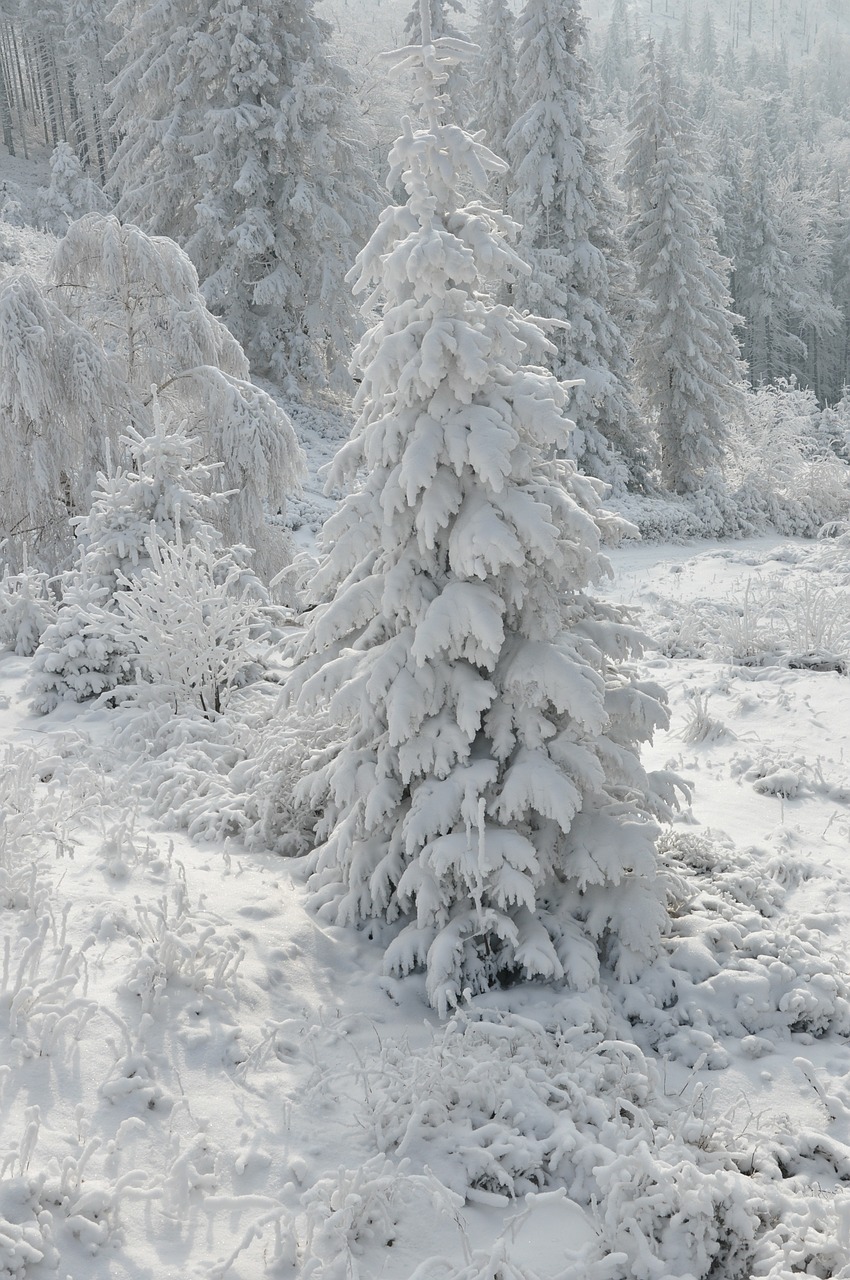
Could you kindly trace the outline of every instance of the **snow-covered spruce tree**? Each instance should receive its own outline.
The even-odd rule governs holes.
[[[216,0],[211,7],[206,38],[195,45],[192,58],[206,97],[201,134],[192,142],[198,193],[194,228],[185,245],[197,268],[208,305],[242,341],[254,367],[284,381],[348,385],[348,353],[361,328],[344,278],[365,239],[377,205],[373,181],[368,173],[365,149],[357,140],[346,73],[330,57],[326,47],[330,26],[313,14],[313,0],[262,0],[249,6],[238,0]]]
[[[197,132],[203,90],[193,77],[188,55],[195,39],[203,32],[209,5],[208,0],[117,0],[108,18],[119,38],[106,57],[117,74],[107,86],[109,120],[115,137],[119,139],[109,165],[109,187],[119,218],[139,224],[152,234],[165,234],[182,241],[191,225],[192,206],[198,190],[193,179],[193,161],[186,141]]]
[[[145,72],[138,106],[132,106],[134,82],[125,73],[115,80],[116,118],[124,133],[115,158],[114,182],[120,194],[118,211],[149,229],[171,235],[184,246],[197,269],[207,303],[241,341],[256,371],[272,374],[278,381],[348,383],[345,359],[357,332],[356,313],[343,280],[366,236],[375,205],[363,147],[356,140],[345,72],[327,55],[328,25],[313,15],[313,0],[261,0],[249,6],[238,0],[217,0],[203,5],[166,6],[173,31],[159,73]],[[135,7],[116,55],[124,56],[141,41],[138,57],[144,62],[152,57],[147,35],[152,15],[165,6],[147,1]],[[139,153],[150,146],[157,182],[140,181],[137,171]]]
[[[398,975],[424,966],[430,1001],[444,1014],[466,990],[481,992],[500,979],[541,977],[587,987],[599,973],[599,947],[621,975],[633,976],[654,952],[666,917],[656,871],[654,814],[667,812],[665,801],[638,761],[638,745],[667,719],[657,686],[639,683],[621,662],[640,649],[640,639],[619,608],[594,598],[591,585],[608,571],[599,543],[620,524],[600,507],[600,485],[555,456],[569,447],[564,388],[553,376],[527,362],[549,346],[537,324],[487,297],[482,281],[526,269],[503,237],[504,218],[479,203],[464,206],[460,193],[502,165],[479,141],[446,121],[442,85],[463,49],[456,41],[429,40],[426,8],[423,44],[388,56],[415,73],[420,128],[408,121],[390,154],[389,190],[401,178],[409,195],[405,206],[387,208],[358,262],[355,285],[382,314],[356,351],[358,423],[335,461],[330,483],[356,482],[322,533],[324,555],[313,584],[317,598],[289,685],[294,728],[320,706],[337,732],[301,783],[301,799],[322,814],[308,867],[316,907],[336,922],[386,921],[392,928],[385,964]]]
[[[583,378],[570,405],[579,426],[573,442],[582,469],[621,488],[629,480],[640,488],[646,483],[650,457],[629,388],[629,356],[625,341],[610,312],[608,269],[602,243],[609,249],[613,231],[602,222],[612,203],[606,192],[598,141],[588,118],[589,69],[577,50],[585,32],[579,0],[528,0],[518,20],[519,51],[517,56],[519,117],[507,140],[513,167],[510,212],[523,226],[519,250],[533,270],[515,284],[515,304],[537,315],[569,322],[552,337],[557,350],[552,367],[558,378]]]
[[[50,160],[51,174],[49,187],[37,189],[39,223],[44,229],[58,236],[64,235],[71,222],[92,211],[103,211],[106,207],[106,199],[102,190],[87,174],[79,158],[69,143],[62,141],[56,147]]]
[[[507,0],[482,0],[475,36],[481,51],[474,67],[474,77],[475,127],[485,131],[488,145],[497,155],[505,155],[507,139],[517,117],[514,17]],[[507,210],[508,183],[505,175],[496,175],[492,180],[492,195],[503,212]]]
[[[710,471],[721,468],[730,419],[740,411],[743,370],[733,329],[735,321],[727,286],[729,264],[717,251],[713,228],[715,216],[705,197],[701,174],[693,160],[693,140],[681,96],[667,64],[648,42],[630,128],[625,176],[633,210],[627,230],[643,307],[634,349],[637,376],[645,407],[658,431],[664,484],[676,492],[698,491]]]
[[[154,397],[152,434],[144,436],[131,428],[121,442],[127,453],[129,465],[98,475],[89,514],[74,521],[77,550],[75,566],[62,576],[62,603],[55,622],[45,630],[36,653],[29,689],[36,712],[48,712],[63,700],[83,701],[132,680],[136,672],[135,651],[118,607],[119,597],[151,562],[149,545],[153,529],[157,538],[168,544],[197,545],[222,555],[222,538],[209,520],[228,499],[222,495],[208,495],[211,468],[197,460],[201,442],[187,435],[186,423],[169,420]],[[237,564],[246,557],[238,552],[229,554],[229,563]]]
[[[48,573],[29,567],[25,552],[20,572],[12,574],[7,563],[0,578],[0,650],[7,649],[18,655],[29,656],[34,653],[46,628],[55,617],[57,602]]]

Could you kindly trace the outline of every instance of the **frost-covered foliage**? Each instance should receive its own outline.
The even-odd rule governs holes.
[[[314,16],[312,0],[263,0],[249,7],[235,0],[167,7],[147,0],[144,4],[119,5],[114,14],[127,24],[114,56],[130,59],[113,85],[116,116],[123,136],[116,152],[113,182],[119,194],[118,213],[180,240],[197,268],[207,303],[242,342],[255,369],[269,373],[281,383],[347,383],[347,355],[359,328],[344,277],[365,237],[374,206],[363,146],[358,143],[345,73],[327,54],[328,25]]]
[[[831,416],[821,412],[813,392],[798,387],[793,381],[762,385],[746,398],[746,418],[733,438],[728,470],[730,485],[734,486],[737,505],[756,525],[760,520],[787,535],[815,536],[824,524],[845,518],[850,500],[850,469],[834,450],[830,436]]]
[[[179,664],[184,658],[177,635],[188,653],[221,644],[223,661],[229,649],[213,625],[206,629],[196,616],[192,624],[201,630],[196,636],[186,629],[187,617],[201,607],[204,589],[197,578],[205,564],[218,564],[220,584],[209,584],[208,594],[216,599],[222,582],[228,582],[227,595],[245,572],[245,551],[224,552],[221,536],[210,520],[228,498],[205,493],[212,468],[197,461],[199,442],[188,436],[185,423],[173,423],[153,399],[154,431],[147,438],[132,430],[121,441],[127,451],[129,465],[110,474],[100,473],[88,516],[75,520],[77,555],[75,566],[62,577],[62,604],[54,623],[45,630],[36,655],[30,687],[35,710],[48,712],[64,699],[82,701],[129,682],[137,672],[148,680],[163,676],[151,658],[142,661],[139,630],[129,625],[129,615],[118,605],[145,569],[156,563],[171,565],[164,544],[179,546],[176,582],[169,601],[172,636],[164,635],[162,645],[175,651],[159,660]],[[148,654],[151,642],[146,634],[144,649]],[[157,574],[146,580],[153,589]]]
[[[0,579],[0,650],[7,649],[19,655],[30,655],[34,653],[46,628],[56,617],[57,601],[47,574],[28,565],[25,557],[20,573],[12,573],[7,564]]]
[[[664,1096],[657,1072],[634,1042],[607,1036],[589,1022],[549,1027],[522,1016],[486,1012],[454,1018],[425,1049],[412,1056],[404,1043],[388,1043],[369,1081],[370,1117],[382,1146],[434,1171],[454,1191],[469,1198],[518,1195],[547,1186],[565,1187],[570,1201],[597,1206],[598,1244],[584,1257],[585,1275],[601,1274],[592,1265],[607,1257],[617,1277],[744,1275],[760,1228],[761,1204],[757,1190],[738,1171],[721,1135],[712,1140],[702,1118],[681,1108],[681,1099]]]
[[[528,359],[549,349],[538,326],[482,294],[482,279],[525,270],[502,236],[503,218],[480,204],[462,205],[458,189],[502,165],[482,144],[445,120],[440,88],[462,49],[456,41],[428,40],[398,56],[415,73],[422,126],[409,124],[391,152],[390,185],[402,177],[409,200],[387,210],[358,262],[357,287],[382,306],[382,317],[362,341],[354,360],[362,375],[355,432],[336,458],[329,483],[355,482],[353,490],[322,530],[323,557],[311,586],[316,600],[287,689],[298,719],[325,709],[336,738],[303,780],[300,796],[321,814],[310,864],[313,899],[328,919],[356,923],[381,918],[394,926],[385,964],[398,974],[425,967],[429,998],[442,1013],[456,1005],[466,987],[480,992],[499,980],[542,976],[586,988],[599,974],[599,948],[623,976],[633,976],[656,951],[665,916],[656,876],[653,815],[667,812],[668,779],[650,779],[639,764],[638,745],[667,720],[658,686],[638,681],[623,663],[642,643],[621,610],[595,599],[592,587],[608,570],[599,544],[619,527],[601,507],[597,484],[552,454],[568,450],[571,425],[563,416],[564,389]]]
[[[670,68],[649,40],[630,125],[625,176],[633,207],[628,232],[642,305],[635,351],[636,370],[646,409],[658,429],[664,486],[682,494],[700,489],[708,472],[722,467],[730,423],[740,410],[743,374],[727,283],[729,264],[717,251],[714,235],[715,216],[705,198],[705,185],[699,157],[694,158],[695,136]]]
[[[777,919],[786,897],[786,871],[780,858],[771,865],[762,850],[735,851],[719,839],[673,832],[663,838],[659,846],[671,883],[671,930],[664,943],[664,953],[638,986],[620,989],[623,1011],[635,1025],[638,1042],[691,1065],[700,1061],[716,1069],[726,1066],[730,1058],[723,1041],[730,1038],[752,1059],[773,1051],[779,1042],[797,1034],[820,1037],[831,1031],[845,1037],[850,1031],[850,982],[841,960],[830,948],[823,933],[796,920],[792,928]]]
[[[39,223],[43,229],[59,236],[64,235],[71,223],[87,213],[105,211],[107,203],[103,190],[89,177],[74,149],[65,141],[58,144],[51,158],[50,166],[51,172],[50,182],[48,188],[40,188],[37,194]]]
[[[850,660],[850,593],[820,584],[816,578],[790,589],[776,576],[748,585],[739,597],[730,601],[696,601],[684,610],[679,607],[670,608],[670,620],[654,626],[665,651],[674,656],[704,657],[756,666],[778,664],[818,670],[842,670]]]
[[[244,682],[256,661],[258,598],[239,561],[211,545],[210,540],[183,542],[179,529],[173,543],[154,533],[145,541],[150,563],[130,580],[120,575],[121,590],[115,600],[121,633],[129,643],[138,684],[121,693],[150,702],[166,702],[178,711],[186,704],[199,707],[207,716],[223,712],[234,689]]]
[[[35,566],[54,568],[70,538],[69,516],[83,507],[103,446],[103,406],[115,396],[115,380],[108,355],[90,333],[70,319],[29,275],[10,276],[0,287],[0,438],[3,460],[0,476],[0,534],[4,558],[15,570],[22,565],[25,545]]]
[[[533,270],[515,282],[512,292],[517,305],[545,318],[565,322],[551,337],[556,349],[549,362],[557,377],[584,380],[572,393],[571,409],[578,424],[571,443],[582,469],[623,489],[627,482],[642,488],[647,482],[652,452],[631,396],[629,354],[623,334],[613,318],[610,304],[609,263],[616,266],[615,210],[604,169],[599,140],[589,118],[591,87],[589,66],[578,51],[585,32],[579,0],[528,0],[517,22],[517,92],[519,115],[507,139],[507,153],[513,166],[509,211],[522,225],[519,250]]]
[[[221,510],[221,529],[228,542],[244,542],[256,549],[258,567],[269,577],[288,561],[289,544],[267,516],[280,511],[300,472],[301,456],[289,419],[270,396],[248,381],[248,364],[238,342],[206,309],[192,265],[174,242],[149,236],[109,215],[90,214],[73,224],[53,255],[46,288],[21,275],[10,278],[0,290],[0,403],[4,407],[2,436],[9,467],[2,472],[1,533],[10,539],[5,553],[13,562],[20,542],[28,541],[34,563],[60,564],[70,547],[70,519],[87,511],[97,471],[106,467],[108,447],[127,423],[145,436],[152,434],[155,395],[202,440],[206,462],[216,463],[215,484],[234,495]]]

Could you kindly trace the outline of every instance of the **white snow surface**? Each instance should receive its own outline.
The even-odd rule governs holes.
[[[612,597],[633,603],[659,647],[646,656],[647,674],[669,689],[673,721],[646,755],[649,767],[676,769],[693,787],[692,806],[662,838],[675,910],[664,956],[639,984],[573,995],[543,984],[523,984],[476,1000],[446,1029],[426,1006],[422,981],[381,976],[382,947],[360,932],[322,925],[305,911],[299,861],[223,842],[196,843],[152,818],[130,751],[116,734],[128,712],[65,705],[46,718],[30,714],[23,689],[32,660],[0,654],[0,1276],[17,1278],[210,1277],[508,1278],[653,1277],[724,1276],[850,1275],[850,993],[848,989],[850,789],[850,691],[837,632],[813,651],[836,659],[827,671],[788,664],[807,655],[777,631],[770,609],[824,592],[846,620],[848,572],[829,544],[764,538],[729,544],[629,546],[613,553]]]

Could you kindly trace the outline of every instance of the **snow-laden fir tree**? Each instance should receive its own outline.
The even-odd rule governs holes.
[[[348,353],[359,328],[345,276],[364,241],[376,206],[363,148],[356,140],[346,74],[327,54],[328,25],[313,14],[313,0],[264,0],[249,6],[238,0],[217,0],[211,5],[207,38],[196,45],[192,60],[206,99],[201,135],[192,141],[198,196],[195,225],[186,247],[199,272],[208,304],[241,340],[255,368],[272,373],[279,381],[348,383]]]
[[[20,572],[14,574],[7,563],[0,578],[0,650],[7,649],[18,655],[29,656],[35,652],[46,627],[56,618],[57,602],[49,574],[29,566],[25,552]]]
[[[197,132],[204,91],[194,78],[189,53],[196,39],[202,37],[209,8],[208,0],[117,0],[108,17],[119,38],[106,58],[117,74],[107,86],[108,112],[113,133],[119,139],[109,166],[109,186],[119,218],[139,224],[152,234],[165,234],[182,241],[191,225],[193,203],[198,193],[188,141]]]
[[[641,487],[646,481],[650,456],[629,387],[629,356],[625,340],[610,311],[608,266],[603,248],[612,249],[613,229],[603,221],[611,209],[598,142],[589,118],[589,70],[578,49],[585,31],[579,0],[528,0],[518,20],[519,47],[517,57],[519,116],[507,142],[513,168],[510,212],[523,226],[519,250],[533,269],[514,286],[515,303],[539,316],[569,322],[552,336],[557,349],[552,370],[561,378],[582,378],[571,405],[579,427],[573,442],[582,468],[620,487],[628,480]]]
[[[506,155],[507,139],[517,117],[514,17],[507,0],[482,0],[475,37],[481,51],[474,65],[473,88],[475,128],[485,130],[488,146],[498,155]],[[506,175],[495,175],[492,180],[492,196],[503,210],[507,209],[508,184]]]
[[[760,114],[754,124],[751,147],[745,168],[742,204],[743,232],[735,275],[737,305],[746,322],[744,346],[752,383],[771,382],[780,377],[789,362],[804,357],[803,343],[791,332],[796,300],[794,267],[783,233],[783,215],[776,193],[776,169],[772,161],[764,119]]]
[[[442,1012],[500,979],[541,977],[585,987],[599,974],[599,948],[622,975],[633,976],[655,951],[666,914],[656,871],[654,820],[666,805],[640,764],[637,745],[667,720],[657,686],[637,682],[623,661],[640,649],[640,638],[619,608],[595,598],[592,585],[609,571],[599,543],[619,525],[600,505],[600,486],[563,459],[572,425],[564,416],[565,391],[553,376],[532,364],[549,346],[535,322],[487,298],[482,281],[526,270],[504,238],[504,217],[460,195],[503,166],[482,143],[447,121],[442,86],[463,49],[456,41],[430,40],[425,9],[423,43],[393,55],[399,69],[414,71],[420,126],[407,120],[390,156],[389,190],[402,178],[407,204],[387,208],[358,262],[355,285],[382,317],[362,340],[353,360],[361,375],[355,430],[335,460],[330,483],[354,486],[322,532],[323,557],[313,583],[316,599],[289,686],[295,730],[319,707],[326,712],[333,741],[309,764],[300,797],[321,815],[309,864],[314,903],[336,922],[388,922],[386,967],[398,974],[425,967],[429,999]]]
[[[731,420],[740,409],[743,369],[733,328],[735,321],[727,285],[729,263],[719,255],[714,236],[715,215],[705,198],[704,169],[694,162],[692,134],[680,92],[667,65],[648,40],[640,84],[635,100],[628,141],[625,176],[632,207],[628,231],[642,307],[634,354],[645,406],[658,431],[664,484],[679,493],[699,490],[709,472],[720,468]]]
[[[151,562],[149,544],[152,533],[165,543],[198,544],[221,555],[223,539],[210,521],[216,510],[228,501],[222,494],[208,495],[211,468],[197,460],[201,442],[188,436],[185,423],[170,421],[153,398],[153,430],[147,437],[130,428],[120,442],[128,454],[128,465],[98,475],[89,514],[74,521],[77,550],[75,566],[62,575],[62,603],[54,623],[46,628],[36,653],[29,689],[35,711],[46,713],[64,700],[82,701],[128,682],[135,677],[134,646],[124,627],[118,605],[119,596]]]
[[[240,0],[212,0],[199,8],[189,2],[185,19],[178,7],[145,1],[128,12],[129,27],[116,52],[125,58],[136,46],[142,66],[154,57],[148,31],[155,12],[173,27],[156,76],[150,68],[139,81],[126,70],[115,80],[115,115],[124,135],[115,156],[114,176],[120,215],[179,240],[197,268],[207,303],[241,341],[255,370],[295,383],[347,382],[347,354],[356,335],[356,313],[343,280],[364,240],[375,208],[364,150],[357,140],[346,75],[327,53],[328,24],[315,17],[313,0],[262,0],[247,6]],[[153,155],[147,171],[139,173],[139,157],[149,147]],[[152,43],[163,44],[163,32]]]

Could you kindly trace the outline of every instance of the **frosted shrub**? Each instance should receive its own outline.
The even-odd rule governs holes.
[[[561,1179],[571,1197],[588,1204],[595,1189],[590,1151],[615,1146],[622,1135],[621,1105],[641,1109],[648,1099],[654,1072],[638,1049],[625,1043],[606,1043],[586,1025],[549,1031],[529,1018],[485,1012],[479,1016],[456,1015],[423,1051],[413,1056],[405,1044],[387,1044],[369,1089],[370,1111],[378,1146],[428,1165],[451,1190],[466,1197],[483,1191],[518,1197]]]
[[[773,577],[757,583],[749,582],[739,600],[728,602],[703,600],[695,602],[657,629],[663,649],[674,656],[707,656],[714,660],[752,665],[780,664],[826,670],[842,670],[850,657],[850,594],[808,580],[789,589],[782,579]]]
[[[45,630],[38,648],[29,688],[36,711],[49,712],[62,700],[84,701],[131,681],[135,669],[133,639],[116,604],[142,570],[151,563],[149,541],[155,528],[154,542],[198,543],[219,558],[221,574],[242,574],[247,552],[235,550],[224,557],[221,536],[209,521],[228,500],[225,495],[204,493],[212,468],[195,460],[200,442],[187,435],[187,425],[160,411],[157,397],[153,397],[153,431],[146,437],[131,429],[122,439],[132,464],[109,474],[100,473],[88,516],[75,520],[76,565],[62,577],[63,597],[55,622]]]
[[[626,664],[643,642],[620,609],[594,598],[592,585],[609,571],[600,546],[621,527],[601,506],[599,484],[553,456],[569,450],[571,425],[563,416],[564,388],[529,361],[550,351],[536,323],[488,300],[483,281],[526,271],[505,238],[506,219],[477,203],[463,206],[459,190],[503,166],[479,141],[444,121],[441,85],[465,46],[455,40],[426,41],[396,58],[415,72],[422,122],[416,131],[408,120],[391,153],[390,189],[403,180],[408,203],[386,209],[353,274],[357,286],[383,312],[354,355],[362,376],[353,436],[338,454],[328,483],[354,488],[322,530],[323,557],[312,583],[314,607],[288,687],[296,726],[323,706],[336,726],[335,740],[301,784],[298,800],[321,815],[309,864],[314,903],[324,916],[341,924],[381,919],[394,926],[385,964],[398,975],[424,967],[429,999],[443,1014],[458,1004],[465,989],[484,991],[495,982],[541,977],[587,988],[598,976],[601,950],[622,975],[633,977],[657,950],[665,916],[656,877],[654,817],[668,812],[669,793],[639,765],[638,748],[667,718],[658,686],[639,682]]]
[[[398,1166],[381,1157],[376,1157],[358,1170],[340,1168],[336,1175],[320,1178],[302,1197],[304,1216],[297,1249],[303,1260],[299,1275],[305,1280],[345,1280],[361,1274],[356,1261],[371,1247],[384,1248],[393,1243],[399,1209],[410,1196],[410,1189]],[[413,1184],[426,1182],[425,1178],[412,1179]]]
[[[747,396],[745,422],[732,442],[728,479],[737,501],[753,522],[761,521],[788,535],[813,536],[829,521],[845,518],[850,500],[850,467],[836,455],[820,427],[820,412],[813,392],[801,388],[792,381],[781,380],[761,386]]]
[[[207,543],[183,542],[179,535],[173,544],[154,534],[146,541],[150,564],[131,580],[119,575],[122,590],[116,598],[117,623],[121,635],[126,638],[136,672],[144,682],[123,691],[123,696],[170,703],[177,709],[188,702],[211,716],[224,710],[234,688],[243,682],[256,657],[252,631],[257,619],[257,601],[243,586],[241,566],[217,554]]]
[[[738,853],[711,839],[673,831],[660,840],[661,854],[669,873],[671,925],[662,954],[638,985],[621,988],[615,997],[643,1045],[664,1051],[691,1066],[698,1061],[716,1069],[727,1065],[730,1056],[723,1042],[728,1036],[752,1058],[770,1051],[779,1041],[800,1033],[817,1036],[850,1033],[850,977],[820,931],[796,922],[792,931],[775,920],[786,896],[785,881],[794,877],[772,863],[757,849]]]
[[[598,1256],[589,1255],[578,1275],[606,1274],[594,1264],[614,1254],[617,1277],[642,1280],[648,1275],[743,1277],[759,1227],[759,1193],[738,1171],[728,1153],[722,1123],[715,1145],[704,1122],[677,1099],[665,1097],[655,1072],[634,1043],[606,1038],[587,1024],[549,1028],[517,1015],[482,1012],[480,1018],[454,1017],[425,1050],[412,1057],[403,1044],[388,1044],[369,1080],[369,1110],[379,1144],[430,1168],[457,1194],[492,1202],[494,1194],[513,1197],[544,1186],[565,1188],[568,1197],[583,1206],[597,1205],[599,1236]],[[504,1275],[514,1276],[503,1253]]]

